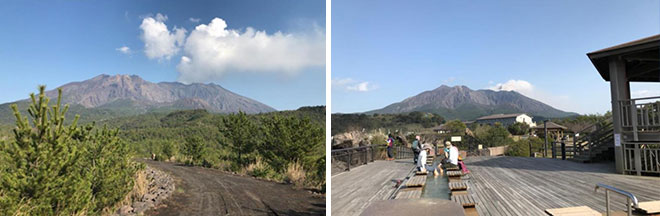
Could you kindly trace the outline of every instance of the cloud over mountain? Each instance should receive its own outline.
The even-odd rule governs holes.
[[[276,32],[271,34],[249,27],[244,30],[230,29],[225,20],[215,17],[210,23],[197,25],[186,38],[186,30],[181,28],[175,28],[170,31],[165,23],[168,17],[158,13],[155,17],[145,17],[140,27],[143,33],[141,37],[145,44],[145,55],[151,59],[169,59],[183,50],[177,69],[179,76],[178,80],[185,83],[206,82],[219,79],[229,73],[276,73],[284,75],[294,75],[307,68],[314,67],[321,67],[325,65],[325,32],[316,25],[305,31],[290,33]]]

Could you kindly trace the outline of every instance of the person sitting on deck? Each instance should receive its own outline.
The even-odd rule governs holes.
[[[419,155],[420,153],[420,137],[421,136],[417,135],[412,143],[412,145],[411,147],[414,154],[414,163],[417,164]]]
[[[418,170],[422,172],[426,172],[427,171],[426,166],[427,155],[431,153],[430,152],[431,149],[429,145],[422,145],[421,151],[420,152],[418,156],[417,162],[417,166]]]
[[[440,164],[439,164],[437,168],[443,170],[444,170],[450,167],[457,167],[458,165],[458,159],[459,153],[458,149],[454,146],[452,144],[450,141],[446,141],[444,150],[445,154],[445,160],[444,158]],[[434,172],[434,175],[438,175],[438,171]]]

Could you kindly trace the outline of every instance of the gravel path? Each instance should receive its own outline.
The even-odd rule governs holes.
[[[325,215],[325,198],[320,198],[305,190],[294,189],[289,185],[259,180],[253,178],[233,175],[217,170],[198,167],[191,167],[172,163],[152,161],[143,161],[152,167],[167,172],[174,177],[177,189],[173,195],[162,203],[158,208],[147,211],[145,215]]]

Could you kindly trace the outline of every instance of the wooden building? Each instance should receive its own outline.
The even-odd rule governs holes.
[[[499,123],[503,125],[503,126],[507,126],[516,123],[516,122],[525,123],[532,127],[536,125],[533,121],[531,116],[528,115],[523,113],[517,113],[515,114],[497,114],[485,116],[479,118],[475,120],[476,125],[477,124],[485,124],[492,125],[496,123]]]
[[[544,137],[545,135],[545,127],[547,127],[548,133],[550,139],[550,137],[556,140],[558,140],[564,136],[564,133],[567,129],[567,127],[558,124],[553,122],[548,121],[545,126],[541,123],[542,124],[537,124],[537,126],[531,128],[532,132],[537,135],[539,135],[543,134]]]
[[[631,98],[630,89],[630,82],[660,82],[660,34],[592,52],[587,55],[603,79],[610,82],[611,98],[611,105],[613,116],[613,141],[607,145],[614,148],[616,168],[617,172],[640,175],[645,174],[660,174],[660,161],[658,157],[660,153],[660,102],[660,97]]]

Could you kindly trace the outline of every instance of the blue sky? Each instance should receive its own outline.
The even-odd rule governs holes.
[[[608,83],[601,79],[585,53],[660,33],[660,2],[655,0],[577,0],[535,1],[522,0],[508,1],[418,1],[413,4],[407,1],[359,1],[333,0],[332,8],[332,113],[362,112],[380,108],[442,85],[464,85],[474,89],[486,89],[498,87],[505,89],[515,89],[524,94],[563,110],[581,113],[603,113],[611,108]],[[660,95],[660,83],[646,84],[631,84],[632,97]]]
[[[0,8],[0,24],[2,28],[0,35],[0,103],[26,98],[40,84],[46,84],[51,89],[69,82],[85,80],[100,74],[136,74],[149,81],[213,82],[242,95],[258,100],[279,110],[325,104],[325,1],[89,1],[10,1],[2,1]],[[199,25],[206,25],[204,29],[195,30]]]

